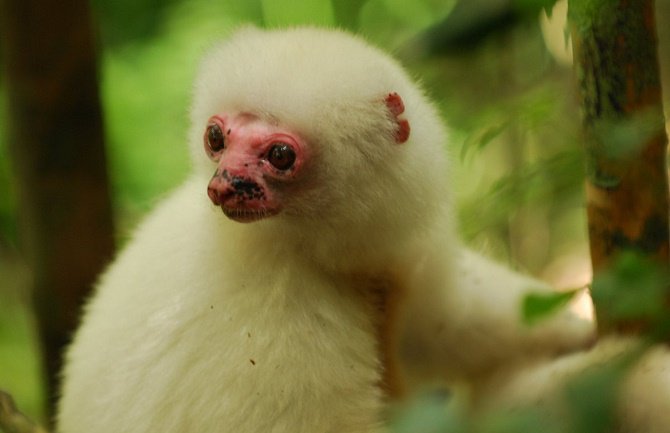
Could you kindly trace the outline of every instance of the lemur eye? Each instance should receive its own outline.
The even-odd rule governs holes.
[[[286,170],[290,169],[293,165],[296,159],[296,155],[294,150],[288,144],[282,143],[275,143],[270,149],[269,153],[267,158],[270,163],[274,167],[279,170]]]
[[[206,143],[209,149],[213,153],[217,153],[224,149],[225,145],[225,140],[223,132],[218,124],[212,123],[207,126],[206,137]]]

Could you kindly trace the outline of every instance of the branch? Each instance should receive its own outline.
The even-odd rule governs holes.
[[[667,140],[662,106],[653,0],[571,0],[569,14],[583,122],[584,144],[587,157],[587,175],[586,188],[589,234],[593,269],[597,273],[609,267],[614,259],[623,252],[632,250],[654,261],[663,269],[667,269],[670,248],[668,222],[668,183],[666,161]],[[638,332],[647,328],[645,323],[622,323],[608,315],[608,305],[596,305],[596,313],[600,332]]]
[[[0,431],[7,433],[48,433],[47,431],[31,421],[18,410],[12,397],[7,393],[1,390],[0,391]]]

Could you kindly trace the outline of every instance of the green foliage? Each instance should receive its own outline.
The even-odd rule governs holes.
[[[508,29],[515,19],[509,0],[461,0],[453,2],[453,10],[440,22],[432,26],[423,37],[427,46],[428,51],[432,53],[457,52],[465,50],[470,50],[479,45],[491,35],[499,35]]]
[[[488,180],[486,191],[465,195],[459,210],[460,229],[467,240],[473,240],[483,233],[506,233],[511,217],[524,205],[537,210],[546,209],[558,217],[581,205],[584,164],[582,150],[574,145],[578,119],[566,115],[565,89],[557,83],[539,84],[531,80],[527,87],[523,84],[518,92],[506,96],[489,98],[488,104],[472,115],[464,120],[458,119],[458,124],[464,125],[466,137],[461,148],[461,163],[466,166],[486,157],[487,165],[476,181]],[[481,100],[483,96],[476,93],[472,96]],[[525,154],[535,155],[524,159]],[[499,169],[506,166],[509,170]],[[482,86],[491,85],[483,82]]]
[[[281,26],[307,24],[326,26],[332,26],[335,22],[335,15],[331,1],[321,0],[305,0],[298,2],[291,0],[261,0],[263,9],[264,23],[269,26]]]
[[[410,3],[403,0],[368,0],[361,9],[359,19],[360,30],[368,37],[384,46],[400,46],[415,36],[421,31],[426,29],[448,14],[456,2],[455,0],[440,1],[430,0],[417,0]]]
[[[607,363],[578,376],[569,383],[565,390],[566,401],[570,410],[572,424],[571,433],[604,433],[615,431],[614,427],[616,402],[620,382],[626,370],[620,363]]]
[[[163,53],[160,46],[149,50],[140,47],[128,49],[121,53],[109,52],[104,61],[104,76],[102,84],[102,93],[105,104],[105,118],[107,126],[107,144],[110,166],[110,173],[117,204],[130,213],[146,210],[155,196],[173,186],[183,178],[187,167],[188,155],[185,147],[186,133],[186,109],[188,102],[188,87],[171,85],[176,81],[184,83],[190,72],[181,66],[164,70],[164,56],[177,53]]]
[[[541,431],[545,433],[564,433],[556,425],[548,424],[544,415],[538,410],[528,408],[514,412],[500,413],[487,413],[474,418],[456,402],[450,399],[445,399],[432,394],[419,396],[403,407],[397,409],[393,414],[391,421],[391,432],[396,433],[535,433]]]
[[[658,117],[659,113],[649,110],[639,113],[629,118],[612,118],[594,119],[591,132],[593,145],[587,147],[587,174],[592,183],[603,188],[614,188],[622,182],[619,174],[614,174],[602,169],[604,161],[633,161],[640,156],[651,139],[664,132],[658,128],[663,127],[664,121]]]
[[[667,304],[670,285],[670,275],[665,267],[654,262],[639,252],[633,251],[627,251],[618,256],[609,268],[595,275],[592,284],[592,298],[598,314],[606,314],[610,323],[616,323],[622,321],[642,321],[651,325],[649,332],[652,337],[660,337],[666,334],[670,327],[670,319],[667,315]]]
[[[578,150],[574,149],[558,153],[542,160],[524,165],[516,172],[504,175],[492,184],[488,191],[482,196],[472,198],[464,202],[460,209],[461,231],[466,239],[472,239],[484,230],[506,223],[509,216],[522,204],[534,204],[549,203],[554,200],[564,204],[573,198],[583,182],[582,171],[582,155]]]
[[[566,305],[580,293],[582,289],[578,289],[561,292],[539,293],[533,293],[526,296],[523,301],[522,308],[522,319],[525,324],[532,326],[556,312]]]
[[[491,414],[477,421],[475,428],[469,429],[467,433],[564,433],[559,426],[552,423],[548,423],[544,414],[540,411],[528,408],[527,409],[501,414]],[[442,433],[452,433],[447,430]]]
[[[0,388],[12,393],[22,411],[31,418],[37,420],[43,420],[42,394],[43,390],[42,377],[39,362],[39,351],[33,326],[33,318],[29,311],[29,303],[18,296],[15,289],[23,284],[17,276],[16,267],[10,267],[13,263],[0,252],[0,319]]]
[[[651,110],[637,113],[630,118],[612,119],[598,119],[593,127],[593,132],[596,137],[596,141],[602,145],[601,156],[606,158],[615,159],[625,159],[636,158],[643,150],[648,141],[659,133],[659,125],[663,125],[662,119],[659,119],[657,112]]]
[[[566,385],[563,391],[563,395],[567,409],[569,427],[565,432],[574,433],[606,433],[617,431],[615,418],[620,388],[627,374],[649,347],[644,343],[640,343],[606,362],[602,362],[574,376]]]
[[[118,0],[114,1],[102,0],[93,0],[92,4],[97,16],[101,17],[98,22],[102,30],[105,42],[113,46],[118,46],[136,40],[144,40],[157,36],[166,11],[178,0]]]
[[[616,20],[611,19],[613,16],[612,11],[619,7],[619,3],[612,0],[569,0],[568,18],[577,31],[581,33],[590,31],[594,27],[598,27],[607,22],[608,27],[616,26]]]
[[[496,104],[484,110],[477,116],[481,118],[462,146],[461,157],[463,158],[474,150],[482,150],[502,134],[513,128],[518,128],[525,135],[538,132],[544,126],[557,116],[556,95],[552,89],[541,87]]]
[[[394,433],[440,433],[444,432],[455,433],[463,433],[468,431],[465,420],[458,411],[454,410],[448,406],[448,400],[443,396],[435,394],[426,394],[418,397],[406,406],[398,409],[393,415],[391,422],[391,431]]]

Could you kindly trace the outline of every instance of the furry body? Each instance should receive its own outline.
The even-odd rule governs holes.
[[[203,185],[193,182],[184,186],[146,222],[138,237],[101,281],[102,288],[88,309],[86,320],[70,353],[60,417],[60,431],[164,432],[272,431],[283,432],[318,431],[368,431],[376,425],[381,393],[375,382],[380,379],[371,324],[358,302],[341,294],[349,292],[323,275],[316,275],[309,267],[278,251],[248,252],[238,249],[221,249],[221,245],[235,244],[238,229],[226,230],[231,224],[210,206],[192,206],[197,212],[182,213],[184,204],[197,204]],[[175,230],[175,227],[200,227],[204,225],[219,226],[213,237],[205,230]],[[211,271],[204,279],[194,279],[192,275],[205,265]],[[120,279],[134,284],[106,286]],[[198,240],[198,255],[192,252],[192,243]]]
[[[471,381],[516,360],[519,349],[534,357],[583,346],[591,328],[564,315],[536,331],[520,327],[518,305],[521,294],[541,286],[460,247],[453,233],[447,187],[446,134],[435,109],[397,63],[363,41],[342,32],[308,29],[277,31],[241,30],[207,56],[196,81],[191,138],[194,174],[138,228],[136,236],[102,278],[84,314],[83,323],[68,352],[57,426],[61,433],[105,432],[287,432],[376,432],[383,428],[383,410],[390,397],[400,396],[417,383]],[[202,132],[208,118],[218,112],[249,114],[270,127],[287,128],[307,144],[301,175],[288,182],[267,182],[282,213],[246,225],[230,220],[208,202],[206,187],[215,166],[202,149]]]

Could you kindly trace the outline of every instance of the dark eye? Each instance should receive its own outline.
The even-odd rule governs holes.
[[[268,154],[267,158],[271,165],[280,170],[286,170],[290,169],[293,165],[296,159],[296,155],[294,150],[288,145],[284,143],[275,143],[271,148]]]
[[[224,135],[221,129],[218,124],[212,123],[207,126],[206,137],[206,143],[211,152],[215,153],[219,152],[225,148],[225,142]]]

